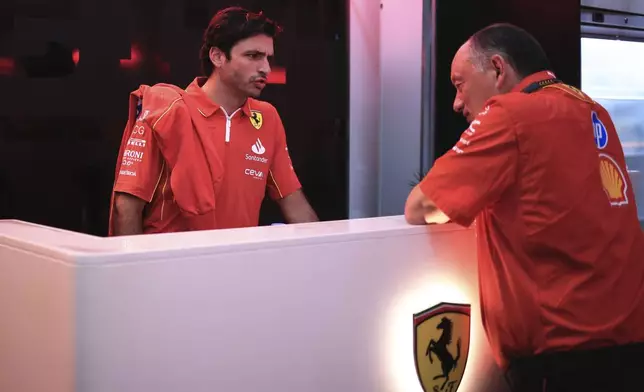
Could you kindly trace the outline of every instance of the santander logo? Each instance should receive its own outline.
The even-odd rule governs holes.
[[[256,142],[253,144],[251,148],[254,154],[261,155],[265,153],[265,148],[262,144],[259,138],[258,138]]]

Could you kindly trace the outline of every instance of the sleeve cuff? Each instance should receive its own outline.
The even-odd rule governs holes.
[[[117,184],[114,188],[114,192],[126,193],[132,195],[141,199],[148,203],[150,203],[153,197],[153,194],[151,195],[143,189],[139,187],[130,186],[122,184]]]
[[[458,204],[453,202],[453,198],[458,196],[452,195],[450,196],[448,192],[442,192],[429,181],[423,180],[419,186],[424,195],[435,204],[437,208],[450,218],[451,221],[465,227],[470,227],[475,218],[459,210]]]
[[[275,190],[271,190],[270,195],[273,200],[280,200],[284,198],[301,189],[301,185],[296,185],[298,186],[293,186],[284,188],[280,188],[278,192],[276,188]]]

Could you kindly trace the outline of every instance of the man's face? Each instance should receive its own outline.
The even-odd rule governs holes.
[[[498,94],[497,83],[497,77],[494,69],[488,69],[482,70],[474,64],[468,42],[460,48],[453,59],[451,71],[451,80],[456,89],[456,96],[453,105],[453,109],[457,112],[461,112],[466,118],[470,122],[481,112],[486,101],[493,96]]]
[[[269,60],[274,55],[273,39],[265,35],[258,35],[240,41],[232,47],[229,60],[226,58],[218,69],[220,80],[230,87],[236,89],[243,95],[254,97],[258,97],[265,86],[268,75],[271,71]]]

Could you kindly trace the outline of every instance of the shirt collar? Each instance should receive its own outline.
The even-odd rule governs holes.
[[[510,92],[520,92],[527,87],[533,83],[542,81],[550,79],[557,79],[554,73],[550,71],[541,71],[532,74],[526,77],[513,88]]]
[[[209,117],[217,111],[221,106],[212,101],[205,93],[201,87],[203,86],[207,79],[206,77],[196,77],[193,81],[186,89],[187,94],[197,103],[199,112],[205,117]],[[250,117],[251,115],[250,99],[248,98],[242,107],[242,111],[246,116]]]

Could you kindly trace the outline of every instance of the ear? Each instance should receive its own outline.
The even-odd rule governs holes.
[[[507,76],[508,67],[505,61],[501,55],[495,54],[490,59],[491,64],[494,71],[496,75],[496,87],[499,88],[503,85]]]
[[[215,68],[219,68],[224,64],[227,59],[225,53],[218,48],[214,47],[211,47],[209,52],[209,56],[210,60],[214,66]]]

